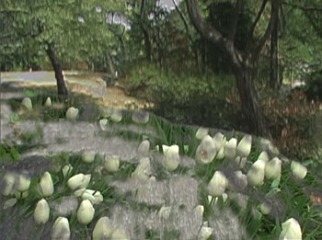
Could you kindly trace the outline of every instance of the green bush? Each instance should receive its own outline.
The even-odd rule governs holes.
[[[222,75],[206,74],[202,75],[176,74],[172,72],[159,71],[158,66],[144,63],[131,68],[127,76],[127,79],[124,85],[126,89],[130,94],[143,99],[154,102],[156,106],[156,113],[176,122],[180,122],[192,124],[204,124],[210,126],[218,126],[232,128],[231,124],[227,123],[224,119],[232,119],[231,114],[236,112],[236,109],[225,100],[226,96],[235,86],[234,77],[230,75]]]

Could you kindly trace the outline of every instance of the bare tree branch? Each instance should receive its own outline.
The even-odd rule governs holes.
[[[275,22],[278,21],[278,16],[280,4],[279,0],[271,0],[271,15],[269,23],[266,29],[264,34],[257,44],[254,51],[253,58],[254,60],[257,59],[265,43],[271,34],[272,31],[274,26]]]
[[[190,42],[192,43],[193,41],[190,33],[188,24],[186,19],[183,13],[179,7],[176,0],[172,0],[173,4],[174,4],[175,8],[183,22],[185,27],[185,30]]]
[[[255,29],[262,15],[268,1],[269,0],[263,0],[262,4],[259,11],[258,12],[254,21],[250,29],[249,35],[248,38],[250,40],[252,39]],[[249,43],[247,45],[251,43],[249,41]]]
[[[198,4],[198,0],[186,0],[188,12],[190,16],[193,20],[192,22],[198,32],[199,32],[209,40],[213,42],[220,43],[222,43],[226,41],[226,40],[222,34],[222,33],[213,27],[203,19],[200,13],[200,9]]]

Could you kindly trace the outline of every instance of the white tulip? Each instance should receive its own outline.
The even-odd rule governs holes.
[[[224,159],[225,155],[224,151],[225,147],[223,147],[225,146],[221,147],[216,156],[216,159],[220,159],[218,160],[223,159]]]
[[[87,187],[89,183],[91,178],[91,174],[84,174],[80,173],[80,174],[75,175],[70,178],[69,179],[67,182],[68,187],[72,190],[74,190],[80,188],[85,188]]]
[[[66,177],[66,175],[68,175],[73,169],[73,168],[70,164],[66,164],[68,165],[65,165],[62,169],[63,176]]]
[[[21,105],[22,103],[22,107],[23,105],[27,110],[31,111],[32,109],[32,102],[30,98],[28,97],[27,97],[23,99]]]
[[[162,206],[159,211],[158,214],[159,218],[165,220],[169,218],[171,213],[172,207],[170,207]]]
[[[266,151],[262,151],[258,157],[258,161],[260,159],[265,161],[265,162],[269,161],[269,156],[267,152]]]
[[[263,203],[259,205],[259,208],[262,214],[267,215],[271,212],[271,207],[270,205],[266,203]]]
[[[51,235],[51,239],[54,240],[69,240],[71,235],[70,230],[68,219],[64,217],[58,217],[55,221],[55,223],[54,223]]]
[[[237,148],[237,140],[236,138],[232,138],[227,142],[226,143],[224,149],[225,158],[229,160],[232,160],[236,158]]]
[[[99,125],[101,129],[101,130],[105,131],[108,123],[108,120],[105,118],[99,120]]]
[[[238,145],[237,148],[237,153],[239,156],[247,158],[249,154],[250,154],[252,142],[252,136],[250,135],[245,135],[241,140]]]
[[[149,113],[145,111],[135,111],[134,113],[133,111],[132,118],[133,122],[141,124],[146,124],[149,120]]]
[[[100,191],[96,191],[91,189],[86,189],[82,192],[81,196],[83,200],[87,200],[86,199],[90,200],[93,205],[98,204],[102,202],[103,201],[103,197]]]
[[[40,180],[39,186],[42,196],[46,197],[51,196],[54,192],[54,187],[53,183],[52,178],[49,172],[46,171],[43,175]]]
[[[200,144],[197,148],[196,153],[196,159],[202,163],[205,164],[212,162],[217,153],[214,141],[209,135],[206,135],[203,139]]]
[[[209,130],[210,129],[206,128],[201,127],[200,129],[199,127],[195,135],[197,139],[201,140],[206,136],[208,135]]]
[[[223,146],[224,148],[224,146],[226,142],[226,138],[222,133],[218,132],[213,138],[216,150],[217,151],[219,151]]]
[[[164,145],[163,146],[164,154],[162,163],[163,167],[169,171],[174,171],[178,167],[180,162],[179,147],[178,145],[173,145],[169,147]]]
[[[150,142],[147,140],[145,140],[141,142],[138,148],[137,152],[140,157],[147,157],[149,153],[150,146]]]
[[[282,162],[279,158],[275,157],[270,161],[266,162],[265,169],[265,177],[268,179],[275,179],[281,175],[282,163]]]
[[[17,184],[16,189],[21,192],[24,192],[28,190],[29,189],[31,180],[29,176],[26,176],[28,175],[23,173],[21,174],[20,174],[17,180]]]
[[[82,201],[77,212],[77,218],[80,223],[86,225],[90,223],[93,219],[94,218],[95,210],[90,200],[86,199]]]
[[[225,175],[220,171],[216,171],[214,174],[207,187],[208,194],[214,197],[222,196],[226,189],[228,185],[228,181]]]
[[[205,240],[209,239],[209,238],[212,234],[213,233],[213,229],[209,227],[202,226],[198,234],[198,240]]]
[[[123,229],[118,228],[116,229],[112,232],[110,239],[109,237],[109,240],[130,240],[130,239],[126,233]]]
[[[151,174],[151,169],[150,160],[147,156],[146,158],[142,158],[139,163],[137,167],[133,173],[132,172],[132,177],[135,177],[142,180],[148,180],[150,178]]]
[[[47,98],[44,105],[47,107],[48,107],[52,106],[52,102],[50,97],[47,97]]]
[[[17,199],[15,198],[9,198],[11,199],[7,199],[4,203],[3,206],[3,210],[13,207],[17,202]]]
[[[293,218],[291,218],[289,219],[283,223],[282,224],[282,231],[279,238],[281,240],[301,240],[302,238],[302,231],[298,221]]]
[[[259,159],[253,164],[247,174],[247,179],[249,184],[253,186],[258,186],[263,184],[265,173],[265,163],[267,163],[263,160]]]
[[[307,168],[303,165],[298,162],[294,161],[292,161],[291,164],[291,169],[293,176],[294,176],[299,179],[304,179],[307,173]]]
[[[71,120],[76,120],[78,117],[79,113],[79,109],[72,107],[68,108],[68,109],[66,113],[66,119]]]
[[[111,220],[107,217],[101,217],[97,222],[94,228],[93,233],[93,240],[96,240],[109,239],[109,238],[114,230]]]
[[[40,199],[42,200],[39,200],[34,211],[34,219],[37,224],[44,224],[48,221],[50,213],[50,209],[48,204],[46,200],[44,199]]]
[[[104,161],[104,168],[109,172],[115,172],[119,170],[120,162],[120,161],[119,157],[115,155],[116,156],[105,156]]]
[[[194,209],[197,214],[202,218],[204,213],[204,206],[202,205],[197,205],[199,206],[195,207],[195,209]]]
[[[96,152],[94,151],[83,151],[81,157],[82,160],[87,163],[92,163],[95,159]]]
[[[120,122],[122,120],[123,114],[121,109],[113,109],[111,114],[110,119],[114,122]]]
[[[7,172],[3,177],[4,185],[2,193],[5,196],[7,196],[13,193],[14,192],[14,188],[17,176],[16,174],[11,172]]]

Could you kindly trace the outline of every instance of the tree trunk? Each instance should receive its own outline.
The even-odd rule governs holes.
[[[112,58],[110,54],[107,54],[107,60],[110,73],[112,77],[113,82],[114,81],[116,77],[116,72],[113,62]]]
[[[52,43],[49,43],[48,42],[46,51],[47,55],[49,58],[54,70],[57,84],[58,96],[65,99],[66,98],[68,98],[68,90],[65,83],[64,77],[62,72],[62,68],[59,62],[57,57]]]
[[[266,120],[263,115],[261,107],[259,101],[259,97],[255,88],[253,80],[253,68],[249,67],[244,67],[234,68],[234,73],[236,80],[238,91],[240,96],[241,104],[242,109],[249,124],[249,131],[257,135],[265,137],[271,140],[271,134],[267,125]]]
[[[276,21],[273,27],[273,29],[271,35],[271,41],[270,48],[271,46],[270,53],[270,86],[273,90],[277,90],[279,89],[281,84],[280,83],[278,64],[278,21]]]

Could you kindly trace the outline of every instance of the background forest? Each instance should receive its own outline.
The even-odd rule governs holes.
[[[80,70],[104,73],[107,83],[112,84],[118,83],[131,95],[154,102],[156,107],[153,111],[162,116],[175,122],[239,130],[274,139],[277,145],[286,153],[295,157],[309,157],[315,154],[319,141],[319,101],[322,97],[321,75],[322,41],[322,2],[318,0],[313,1],[279,0],[248,1],[190,0],[185,1],[127,0],[110,1],[92,0],[87,1],[75,0],[54,0],[50,1],[34,0],[17,1],[5,0],[0,8],[0,66],[2,71],[54,70],[57,80],[58,96],[68,96],[62,70]]]

